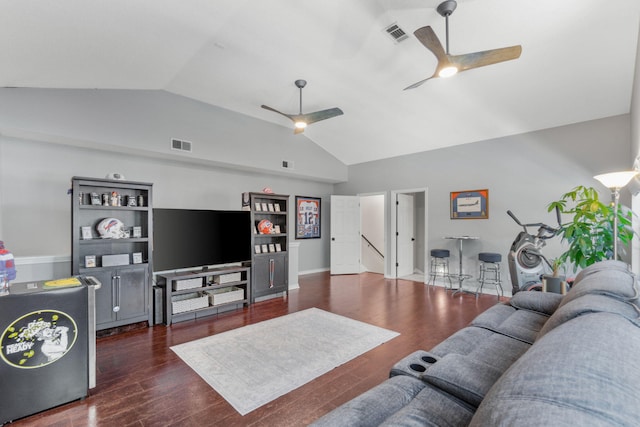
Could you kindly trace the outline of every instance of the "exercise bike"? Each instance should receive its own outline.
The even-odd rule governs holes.
[[[512,294],[522,291],[542,291],[542,276],[546,274],[552,274],[553,268],[548,259],[541,253],[541,249],[546,245],[546,240],[550,239],[558,235],[561,231],[560,224],[560,212],[556,210],[559,226],[555,228],[543,223],[522,224],[512,212],[508,209],[507,213],[517,224],[523,228],[523,231],[519,232],[512,244],[508,256],[508,262],[512,285]],[[538,227],[537,233],[534,235],[528,232],[528,227]]]

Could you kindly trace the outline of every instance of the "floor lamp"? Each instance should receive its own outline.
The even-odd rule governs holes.
[[[613,229],[614,233],[613,240],[613,259],[617,261],[618,229],[618,210],[620,189],[626,186],[635,175],[638,174],[638,171],[623,171],[619,172],[614,172],[593,176],[595,178],[612,191],[612,197],[614,201],[614,224]]]

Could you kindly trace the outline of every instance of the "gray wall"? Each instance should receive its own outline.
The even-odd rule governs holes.
[[[519,229],[504,212],[510,208],[524,221],[554,222],[545,205],[578,184],[598,186],[592,175],[630,167],[632,125],[637,139],[638,107],[632,114],[357,165],[347,168],[307,139],[293,138],[291,130],[160,91],[116,91],[0,89],[0,236],[17,257],[56,256],[56,262],[70,254],[70,204],[66,193],[73,175],[103,177],[112,172],[120,172],[129,179],[154,182],[156,207],[237,209],[242,191],[259,191],[267,185],[278,193],[323,197],[322,239],[300,240],[300,272],[313,271],[329,267],[329,195],[373,193],[410,188],[429,188],[426,204],[428,213],[429,248],[454,245],[441,237],[450,234],[475,234],[482,238],[467,245],[469,257],[482,250],[505,253]],[[449,191],[489,188],[490,192],[489,220],[449,220]],[[194,154],[186,156],[168,150],[170,137],[184,138],[195,143]],[[296,171],[281,171],[279,161],[283,158],[296,162]],[[550,244],[549,255],[561,253],[559,244]],[[638,103],[636,83],[634,106]],[[623,203],[628,203],[628,194],[623,196]]]
[[[428,187],[428,221],[429,239],[426,249],[443,247],[455,250],[457,242],[443,239],[446,235],[477,235],[480,240],[465,242],[465,263],[471,270],[475,269],[475,261],[478,251],[502,252],[505,269],[507,252],[519,229],[505,212],[510,209],[524,222],[546,222],[554,225],[554,216],[546,211],[547,205],[577,185],[586,185],[601,189],[604,197],[608,197],[608,191],[592,178],[595,174],[628,168],[630,147],[630,116],[624,115],[599,120],[411,155],[354,165],[349,168],[349,182],[335,185],[335,194],[352,194],[424,187]],[[451,220],[449,209],[450,191],[489,189],[489,220]],[[557,256],[563,251],[558,241],[549,244],[547,254]]]
[[[329,196],[332,192],[332,183],[346,176],[346,167],[305,137],[294,139],[291,130],[162,92],[0,89],[0,237],[18,259],[18,280],[37,280],[70,273],[70,202],[67,194],[72,176],[104,177],[111,172],[121,172],[127,179],[154,183],[155,206],[212,209],[240,209],[242,191],[261,191],[266,186],[281,194],[290,194],[292,208],[295,195],[321,197],[323,201],[322,229],[329,229]],[[300,272],[325,269],[329,263],[328,233],[324,232],[321,238],[300,241]],[[185,156],[169,150],[171,136],[194,141],[194,154]],[[293,172],[280,170],[280,159],[292,160],[297,167]]]
[[[110,172],[116,171],[122,173],[127,179],[154,183],[154,206],[208,209],[239,209],[241,204],[241,193],[245,191],[259,191],[268,186],[278,193],[291,195],[290,203],[292,207],[295,194],[319,197],[327,201],[333,187],[327,183],[288,179],[281,176],[242,172],[226,169],[201,166],[61,145],[0,137],[1,167],[0,203],[2,215],[2,238],[16,257],[70,256],[70,201],[67,193],[72,176],[104,177]],[[321,269],[328,265],[329,255],[325,232],[323,239],[300,241],[300,271]],[[321,227],[328,228],[328,216],[323,215]],[[290,235],[294,232],[292,224]]]
[[[208,166],[228,166],[241,170],[275,173],[332,183],[346,180],[348,167],[302,135],[294,135],[291,129],[269,123],[163,91],[139,90],[112,90],[0,88],[0,135],[102,149],[166,159],[179,159]],[[193,153],[186,153],[170,150],[171,137],[193,142]],[[295,170],[282,170],[282,160],[294,161]]]

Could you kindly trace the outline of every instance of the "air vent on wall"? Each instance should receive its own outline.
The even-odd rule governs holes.
[[[408,36],[405,31],[400,28],[396,23],[394,23],[385,28],[385,30],[391,37],[396,43],[398,43],[408,38]]]
[[[192,143],[188,141],[181,140],[173,138],[171,141],[171,148],[174,150],[178,150],[187,152],[191,152],[192,150]]]
[[[285,160],[282,160],[282,168],[285,169],[294,169],[294,162]]]

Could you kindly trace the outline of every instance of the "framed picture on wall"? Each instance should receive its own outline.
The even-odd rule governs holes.
[[[489,215],[489,189],[482,189],[480,190],[471,190],[452,192],[450,194],[450,219],[488,219]]]
[[[296,216],[296,239],[306,239],[321,238],[321,199],[319,198],[313,197],[295,196]]]

